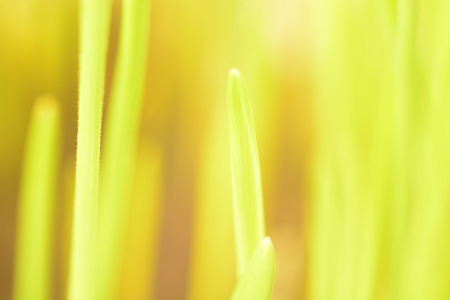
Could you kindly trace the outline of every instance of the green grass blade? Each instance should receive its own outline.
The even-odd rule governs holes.
[[[110,0],[80,0],[80,42],[79,105],[78,136],[76,172],[75,202],[71,266],[68,298],[74,300],[82,299],[87,300],[92,299],[92,290],[94,286],[92,272],[93,272],[92,261],[96,214],[96,209],[98,200],[100,140],[105,72],[111,5]]]
[[[97,280],[97,299],[111,299],[116,286],[120,256],[123,250],[127,211],[129,210],[131,196],[137,144],[138,140],[147,62],[148,43],[150,19],[150,0],[131,0],[123,2],[122,17],[122,23],[117,61],[110,105],[106,121],[104,144],[102,151],[102,160],[100,188],[100,206],[99,213],[100,217]]]
[[[252,256],[250,261],[243,275],[239,281],[230,300],[268,300],[271,296],[273,283],[275,264],[275,255],[273,245],[269,237],[264,237]]]
[[[16,251],[15,272],[13,299],[18,300],[34,299],[39,300],[51,299],[51,260],[52,230],[55,189],[57,176],[56,175],[59,163],[60,140],[59,129],[59,109],[56,101],[50,97],[41,97],[36,103],[33,110],[26,143],[22,179],[20,191],[18,225],[18,234]]]
[[[232,69],[229,74],[228,85],[228,105],[230,125],[230,144],[232,175],[234,210],[234,222],[236,246],[237,266],[238,277],[244,273],[247,265],[253,253],[265,235],[265,230],[263,204],[259,159],[253,120],[250,104],[243,78],[238,70]]]

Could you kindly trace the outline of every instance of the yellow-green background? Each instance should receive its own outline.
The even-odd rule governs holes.
[[[306,174],[312,129],[310,107],[310,56],[311,48],[310,9],[305,1],[229,1],[183,0],[173,1],[153,0],[152,5],[148,71],[141,136],[159,141],[163,149],[162,202],[162,221],[156,270],[154,294],[156,299],[181,299],[193,294],[195,261],[205,257],[205,265],[217,260],[217,272],[210,281],[222,281],[222,294],[215,299],[227,299],[234,284],[234,250],[232,235],[231,188],[225,91],[228,70],[232,67],[239,67],[246,78],[253,107],[260,154],[268,233],[276,244],[277,266],[274,295],[275,299],[298,298],[304,291],[303,208],[308,191]],[[56,207],[54,272],[55,294],[61,300],[65,292],[70,230],[68,226],[66,196],[70,191],[70,177],[73,171],[76,144],[78,64],[78,5],[76,1],[37,0],[23,1],[0,0],[0,299],[9,299],[12,285],[18,190],[25,137],[33,101],[42,94],[53,94],[61,103],[64,151]],[[223,238],[211,233],[228,257],[196,255],[196,230],[203,211],[198,203],[206,198],[223,202],[216,215],[223,215]],[[106,84],[106,100],[108,98],[115,58],[120,22],[120,2],[115,1],[112,18]],[[207,290],[207,283],[197,282]]]
[[[233,67],[239,68],[246,80],[252,105],[260,156],[267,232],[273,241],[276,255],[276,269],[273,299],[372,300],[449,299],[450,247],[448,232],[450,225],[450,185],[447,180],[450,164],[450,1],[442,0],[153,0],[152,5],[148,71],[139,148],[136,187],[138,201],[146,209],[133,208],[135,239],[127,244],[154,250],[134,255],[130,248],[124,258],[122,279],[116,295],[144,294],[155,299],[228,299],[235,283],[235,270],[226,89],[227,72]],[[66,286],[76,142],[78,51],[78,5],[76,1],[0,0],[0,299],[9,299],[12,287],[17,201],[25,136],[33,101],[43,94],[52,94],[61,102],[63,149],[55,220],[54,293],[59,300],[64,298]],[[114,2],[105,86],[105,106],[107,110],[120,24],[120,2]],[[146,167],[151,165],[148,154],[156,143],[162,150],[161,171],[152,182],[155,196],[145,189]],[[154,228],[139,232],[139,220],[143,220],[156,213]],[[152,271],[133,274],[141,261]],[[158,203],[145,202],[146,197],[159,199]]]

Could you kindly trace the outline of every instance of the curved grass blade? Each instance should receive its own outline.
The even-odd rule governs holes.
[[[51,247],[55,189],[59,162],[60,141],[59,130],[59,109],[56,100],[47,96],[38,99],[33,109],[26,144],[19,204],[18,229],[18,236],[16,252],[15,273],[13,299],[18,300],[34,299],[42,300],[51,298]]]
[[[275,264],[275,255],[273,245],[269,237],[264,237],[255,251],[244,273],[238,283],[230,300],[268,300],[271,296],[273,283]]]
[[[92,292],[95,285],[93,273],[93,252],[94,234],[98,197],[99,175],[100,141],[104,85],[111,5],[110,0],[80,0],[80,40],[79,105],[78,136],[76,167],[76,180],[75,191],[73,236],[71,265],[68,298],[72,300],[89,300],[93,298]]]
[[[122,254],[126,229],[127,217],[131,202],[132,187],[138,139],[147,62],[148,43],[150,19],[150,0],[130,0],[123,2],[122,19],[118,57],[114,77],[111,100],[105,126],[104,145],[102,151],[102,162],[100,182],[99,235],[97,266],[97,292],[96,299],[112,299],[118,279],[120,258]]]
[[[259,160],[256,137],[250,104],[243,78],[238,70],[233,69],[229,72],[228,85],[228,104],[230,131],[230,148],[232,172],[233,197],[234,205],[234,222],[236,246],[237,269],[238,279],[245,271],[245,269],[253,253],[265,235],[265,230],[263,204]]]

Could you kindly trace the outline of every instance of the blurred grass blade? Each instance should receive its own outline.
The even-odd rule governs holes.
[[[237,268],[238,277],[243,274],[248,263],[253,253],[265,235],[265,230],[263,204],[258,151],[252,113],[246,87],[239,71],[233,68],[229,73],[228,84],[228,107],[230,123],[230,146],[232,175],[234,210],[234,224],[236,240]]]
[[[52,98],[47,96],[38,99],[33,109],[27,138],[24,161],[19,203],[18,232],[15,267],[14,300],[22,300],[33,299],[40,300],[51,299],[51,288],[52,234],[55,189],[57,178],[56,174],[58,169],[60,145],[59,126],[59,110],[57,102]]]
[[[78,137],[76,168],[75,205],[74,216],[71,268],[68,298],[72,300],[92,300],[92,289],[95,285],[93,273],[93,248],[96,213],[98,198],[100,146],[100,140],[106,59],[109,30],[109,23],[111,7],[110,0],[80,0],[80,41],[79,104]]]
[[[231,186],[223,183],[231,181],[229,154],[228,119],[222,108],[226,108],[226,103],[220,103],[214,114],[214,120],[208,131],[200,158],[198,186],[193,221],[194,219],[193,239],[191,251],[191,266],[190,270],[188,299],[192,300],[207,299],[213,299],[217,300],[228,299],[235,283],[235,263],[233,221],[233,207]]]
[[[271,296],[273,283],[275,264],[275,255],[273,245],[269,237],[264,237],[258,247],[255,251],[243,275],[240,279],[232,295],[231,300],[268,300]]]
[[[104,145],[102,151],[102,162],[100,188],[100,199],[99,218],[100,216],[97,280],[97,299],[112,299],[118,279],[118,269],[123,249],[126,227],[127,214],[129,210],[132,187],[141,113],[147,62],[148,43],[150,19],[150,0],[130,0],[123,2],[122,15],[122,21],[118,54],[113,83],[111,100],[105,126]]]
[[[152,299],[155,287],[156,268],[158,260],[158,254],[162,212],[161,191],[163,176],[163,153],[160,145],[151,139],[143,139],[139,148],[136,167],[133,194],[131,201],[131,208],[129,213],[125,254],[122,263],[122,269],[120,289],[117,299]]]
[[[73,223],[74,202],[75,180],[75,152],[65,159],[62,172],[63,182],[62,188],[63,190],[63,196],[61,206],[62,209],[59,216],[58,216],[61,228],[58,229],[58,234],[60,251],[59,274],[56,284],[60,285],[55,299],[63,299],[66,297],[68,288],[69,280],[71,254]]]

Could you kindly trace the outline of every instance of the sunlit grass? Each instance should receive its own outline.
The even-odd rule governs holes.
[[[123,250],[128,214],[132,192],[134,171],[138,141],[147,62],[148,43],[150,16],[150,0],[132,0],[123,2],[120,40],[108,112],[104,128],[100,180],[99,226],[96,265],[96,293],[95,299],[109,299],[113,297],[118,280],[119,263]]]
[[[265,237],[253,254],[244,273],[242,275],[238,282],[231,298],[231,300],[257,300],[270,299],[271,297],[274,273],[275,261],[275,256],[272,242],[269,237]]]
[[[240,72],[236,68],[229,71],[227,96],[230,130],[230,149],[233,192],[234,226],[236,254],[237,286],[231,299],[270,299],[274,273],[274,254],[272,242],[269,238],[264,238],[265,234],[264,214],[258,150],[251,107],[246,87]]]
[[[112,2],[81,0],[80,13],[79,106],[76,175],[71,171],[75,164],[65,155],[64,203],[57,202],[52,195],[58,188],[59,110],[54,98],[39,99],[33,109],[25,151],[18,207],[13,293],[14,299],[52,299],[54,292],[67,294],[70,300],[146,299],[159,297],[169,290],[193,300],[224,299],[270,299],[275,278],[274,299],[348,300],[449,300],[450,244],[447,237],[450,226],[450,132],[450,1],[403,0],[393,1],[314,0],[286,1],[182,2],[155,2],[150,32],[150,0],[129,0],[114,8],[111,35],[108,28]],[[10,53],[26,50],[46,34],[20,32],[40,21],[47,6],[34,11],[35,7],[1,0],[0,18],[15,10],[24,9],[15,32],[1,29],[0,39],[6,43],[18,36],[13,48],[0,48],[0,99],[12,100],[1,104],[2,117],[8,116],[16,100],[66,81],[60,78],[47,86],[26,83],[42,65],[27,58],[16,68]],[[61,83],[61,110],[66,121],[66,104],[77,97]],[[51,68],[66,68],[56,59],[39,73],[42,78],[55,77]],[[239,65],[247,76],[249,92],[240,72],[234,69],[229,72],[227,90],[224,75],[230,64]],[[72,245],[70,271],[65,265],[68,249],[52,249]],[[103,91],[106,86],[109,97],[108,110],[103,112]],[[62,47],[44,54],[46,58],[65,54]],[[74,204],[73,235],[67,235],[72,209]],[[62,212],[57,224],[52,217],[57,204]],[[61,17],[50,25],[63,24],[63,17],[53,10],[48,15]],[[144,89],[150,87],[148,107],[144,107]],[[5,154],[18,150],[8,148],[10,134],[6,136]],[[54,31],[47,41],[59,41]],[[150,36],[159,42],[148,48]],[[106,70],[114,70],[111,84]],[[3,71],[14,67],[14,77]],[[13,25],[14,14],[4,22]],[[40,112],[49,117],[40,123]],[[298,242],[298,250],[286,249]],[[275,247],[278,261],[275,277]],[[53,237],[55,229],[64,237]],[[146,81],[147,67],[152,80]]]
[[[54,227],[54,209],[61,147],[60,130],[60,113],[57,101],[50,96],[43,96],[36,101],[33,109],[29,126],[23,165],[22,178],[19,203],[18,230],[17,234],[14,285],[13,299],[18,300],[34,299],[41,300],[52,298],[52,258],[53,254],[52,247]]]
[[[230,146],[232,173],[233,195],[235,240],[237,267],[238,276],[241,276],[244,272],[251,256],[265,235],[264,215],[259,158],[251,108],[246,89],[242,77],[238,70],[234,69],[230,71],[228,81],[228,101],[230,125]]]
[[[73,241],[72,246],[68,298],[72,300],[84,299],[88,300],[93,299],[93,290],[96,285],[95,278],[95,262],[94,258],[95,240],[97,230],[99,174],[100,150],[100,141],[105,74],[111,4],[109,0],[92,1],[88,0],[82,0],[80,12],[80,50],[79,87],[79,105],[78,130],[76,168],[76,177],[74,209]]]
[[[313,167],[314,181],[309,253],[310,259],[308,296],[313,299],[447,299],[449,291],[441,279],[447,276],[449,264],[443,249],[448,249],[448,244],[438,239],[448,225],[443,216],[448,209],[449,189],[442,182],[448,171],[448,157],[440,155],[448,150],[448,125],[441,122],[448,113],[448,89],[442,81],[448,82],[448,54],[441,56],[443,48],[448,47],[449,31],[441,24],[448,23],[449,5],[441,1],[431,6],[422,1],[382,1],[378,3],[365,2],[355,5],[326,1],[331,6],[317,5],[317,10],[328,22],[317,31],[316,76],[315,80],[316,100],[315,104],[316,136]],[[431,58],[439,56],[439,62]]]

